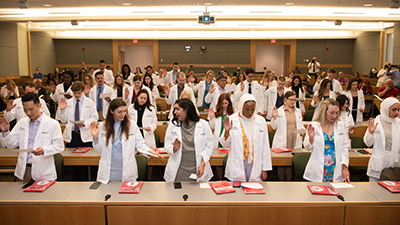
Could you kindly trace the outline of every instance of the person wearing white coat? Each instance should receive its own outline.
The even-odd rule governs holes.
[[[291,89],[284,87],[285,83],[285,79],[283,76],[279,76],[281,77],[278,77],[277,86],[275,87],[269,88],[264,94],[266,99],[267,97],[268,99],[268,106],[266,119],[269,120],[273,119],[272,118],[272,111],[274,107],[278,107],[278,108],[283,105],[283,95],[288,91]],[[280,99],[279,100],[278,95],[280,95]]]
[[[230,97],[231,97],[229,93],[223,93],[223,94],[219,96],[217,105],[216,106],[215,111],[214,108],[210,108],[208,118],[210,127],[214,130],[214,141],[213,148],[223,147],[222,146],[219,142],[219,139],[224,129],[223,122],[226,117],[232,115],[234,112],[233,104]]]
[[[210,108],[214,108],[215,110],[219,97],[224,93],[228,93],[226,88],[227,86],[227,79],[223,74],[219,74],[217,77],[217,85],[213,85],[210,87],[210,91],[208,93],[205,98],[205,102],[208,103],[210,103]],[[231,101],[234,102],[234,95],[230,95]]]
[[[346,95],[340,94],[342,95],[337,96],[336,101],[338,102],[340,111],[339,121],[342,121],[346,129],[348,130],[349,134],[351,134],[354,132],[355,126],[352,115],[349,109],[348,108],[349,104],[349,100]]]
[[[131,119],[133,121],[137,124],[145,141],[146,145],[150,148],[156,148],[156,144],[154,136],[154,132],[157,128],[157,117],[155,107],[151,106],[148,92],[143,89],[138,92],[138,96],[135,100],[135,103],[128,107],[128,112]]]
[[[329,68],[328,70],[327,77],[321,81],[319,83],[318,81],[314,84],[313,91],[316,92],[320,89],[320,85],[322,85],[322,81],[326,80],[330,81],[332,87],[332,91],[337,95],[339,95],[343,90],[342,86],[338,80],[334,79],[336,74],[336,70],[333,68]]]
[[[194,77],[189,84],[189,86],[192,88],[193,92],[198,92],[197,108],[198,107],[203,107],[201,106],[209,107],[211,103],[206,101],[206,97],[208,94],[210,90],[211,86],[217,87],[217,83],[213,81],[213,79],[215,75],[214,71],[210,70],[208,70],[206,74],[206,79],[202,81],[198,82],[200,83],[195,86],[193,83],[194,83]]]
[[[151,96],[152,92],[147,86],[143,85],[141,76],[136,75],[135,76],[133,79],[133,84],[128,90],[129,93],[127,99],[125,100],[128,106],[129,105],[134,103],[138,93],[140,90],[145,89]],[[151,105],[156,105],[154,101],[153,103],[153,98],[150,98],[150,101]]]
[[[56,87],[53,83],[50,87],[52,92],[50,96],[55,103],[57,103],[62,99],[68,99],[72,98],[72,92],[70,88],[71,87],[73,83],[73,79],[74,75],[72,71],[67,71],[63,73],[63,83],[59,84]],[[60,121],[60,113],[58,108],[56,111],[55,119]]]
[[[287,91],[283,97],[285,104],[277,109],[276,106],[273,110],[273,116],[271,121],[271,125],[272,129],[276,130],[272,144],[272,148],[288,148],[293,150],[302,148],[302,138],[299,133],[295,132],[296,131],[304,129],[302,122],[302,115],[300,109],[295,107],[296,101],[296,94],[292,91]],[[292,178],[292,167],[287,167],[279,166],[278,169],[278,174],[280,181],[290,181]]]
[[[250,94],[243,94],[241,98],[240,98],[238,111],[231,116],[225,118],[224,125],[224,131],[219,140],[223,147],[229,147],[229,155],[226,166],[225,173],[225,177],[232,181],[257,181],[266,180],[268,175],[267,171],[272,170],[271,156],[268,138],[268,129],[264,118],[258,115],[256,110],[256,98]]]
[[[60,119],[61,123],[66,123],[65,129],[63,135],[64,141],[68,143],[66,147],[92,147],[92,136],[90,132],[90,126],[91,122],[98,122],[98,116],[96,106],[92,100],[88,98],[83,95],[84,87],[82,82],[78,81],[72,85],[71,89],[74,97],[67,101],[63,100],[60,100],[59,105],[61,118]],[[82,121],[85,123],[75,124],[71,123],[71,121]],[[77,111],[79,114],[75,115]],[[78,104],[78,110],[76,108]]]
[[[34,149],[30,152],[20,152],[18,155],[18,159],[14,175],[25,182],[32,180],[55,180],[57,177],[53,155],[62,152],[64,149],[64,145],[61,132],[61,129],[57,121],[47,116],[40,111],[40,105],[38,95],[34,93],[28,93],[22,97],[24,110],[26,108],[28,118],[21,119],[10,133],[8,132],[10,127],[9,123],[4,118],[0,118],[0,126],[2,133],[1,138],[0,138],[7,148],[12,149],[18,147],[21,149]]]
[[[175,104],[174,119],[168,126],[166,133],[164,145],[165,150],[170,156],[165,170],[164,179],[167,181],[187,181],[192,180],[188,177],[192,174],[196,174],[196,181],[209,181],[213,176],[209,160],[212,154],[213,150],[211,139],[212,139],[212,133],[210,128],[206,121],[200,118],[200,117],[196,112],[194,103],[187,98],[177,99]]]
[[[364,141],[367,146],[373,146],[373,150],[368,165],[367,175],[369,176],[369,181],[374,182],[379,180],[383,169],[388,168],[400,167],[400,135],[399,137],[400,129],[400,120],[398,117],[400,107],[400,103],[398,99],[391,97],[384,100],[381,104],[381,114],[376,119],[370,118],[368,121],[368,128],[365,133],[364,137]]]
[[[177,76],[178,76],[177,79],[178,83],[170,88],[167,85],[165,88],[165,100],[168,105],[171,105],[171,107],[168,119],[172,120],[174,111],[175,101],[180,98],[180,94],[185,90],[189,91],[191,95],[191,99],[194,105],[196,106],[196,101],[192,88],[191,88],[186,84],[185,83],[186,80],[185,75],[183,72],[179,72]]]
[[[349,100],[349,108],[352,112],[352,116],[354,121],[357,122],[362,122],[363,120],[363,114],[365,107],[365,100],[364,96],[363,91],[358,89],[358,82],[356,78],[352,78],[349,82],[346,91],[343,91],[343,94],[347,96]]]
[[[318,91],[314,93],[313,99],[311,103],[311,106],[315,107],[314,113],[312,119],[313,120],[316,118],[319,110],[320,104],[323,101],[328,98],[336,99],[336,94],[332,91],[330,89],[331,84],[330,80],[326,79],[325,78],[322,82],[320,87]]]
[[[94,78],[93,76],[94,81],[96,78],[96,74],[99,72],[103,73],[104,78],[104,82],[105,82],[107,86],[112,87],[113,87],[114,83],[114,76],[112,70],[110,70],[106,69],[106,62],[104,60],[100,60],[99,63],[99,69],[98,69],[93,72]]]
[[[93,137],[93,147],[95,151],[101,154],[97,178],[97,182],[107,183],[110,181],[136,181],[138,174],[137,165],[135,157],[135,149],[145,155],[154,154],[152,155],[160,156],[158,153],[151,149],[146,145],[137,125],[128,118],[126,102],[120,99],[115,99],[110,102],[110,107],[107,113],[106,120],[99,125],[97,125],[93,121],[90,126],[91,133]]]
[[[129,85],[127,85],[123,79],[122,75],[117,75],[115,78],[113,87],[112,87],[114,92],[113,93],[111,97],[111,99],[120,98],[124,100],[125,101],[127,101],[129,93]]]
[[[312,151],[310,158],[305,169],[303,178],[312,182],[350,182],[350,175],[348,169],[349,160],[348,153],[349,148],[350,148],[348,139],[349,139],[347,130],[344,125],[339,119],[339,104],[333,99],[329,98],[321,103],[315,122],[311,122],[308,126],[304,140],[304,148],[308,151]]]
[[[16,119],[16,123],[17,122],[23,118],[27,118],[27,116],[23,109],[22,101],[21,99],[23,98],[18,98],[16,99],[11,101],[7,104],[7,108],[4,112],[4,118],[9,122],[13,121],[12,120]],[[35,93],[36,89],[36,87],[34,83],[30,81],[24,82],[23,89],[26,94],[29,93]],[[50,113],[45,101],[43,99],[39,98],[40,104],[41,102],[41,106],[40,110],[46,115],[50,117]]]
[[[151,97],[150,101],[151,101],[153,105],[156,105],[156,100],[161,97],[160,96],[158,88],[153,81],[153,77],[150,75],[146,74],[145,76],[144,74],[143,84],[146,88],[147,86],[150,91],[151,89],[151,92],[149,93]]]
[[[302,113],[304,113],[306,112],[304,104],[305,100],[305,94],[306,92],[303,86],[301,78],[299,75],[294,75],[291,82],[291,87],[290,89],[296,93],[297,102],[296,103],[296,108],[298,108],[300,109]]]
[[[89,94],[89,98],[95,103],[99,119],[99,121],[103,121],[105,118],[107,114],[108,108],[113,96],[114,90],[110,87],[104,84],[104,77],[102,73],[98,72],[95,76],[97,85],[96,85],[91,89]],[[101,99],[100,94],[105,94],[107,93],[111,96],[109,97],[102,98]]]

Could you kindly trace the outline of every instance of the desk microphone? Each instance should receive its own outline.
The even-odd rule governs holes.
[[[105,197],[105,201],[106,201],[111,198],[111,194],[107,194]]]
[[[187,201],[188,197],[187,193],[186,195],[185,193],[183,196],[184,201]]]
[[[343,201],[345,201],[343,196],[341,195],[337,195],[337,198]]]

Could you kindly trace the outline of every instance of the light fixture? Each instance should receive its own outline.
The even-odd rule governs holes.
[[[207,5],[212,5],[212,3],[208,2],[203,4],[205,5],[209,6]]]
[[[122,4],[125,6],[130,6],[131,4],[132,3],[127,2]]]
[[[288,2],[290,3],[284,3],[287,5],[294,5],[294,3],[292,2]]]
[[[363,5],[366,7],[372,7],[373,5],[374,4],[366,3]]]
[[[51,7],[53,5],[51,4],[43,4],[44,7]]]

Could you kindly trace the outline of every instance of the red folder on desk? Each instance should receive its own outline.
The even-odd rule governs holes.
[[[291,152],[292,150],[293,149],[284,148],[271,148],[271,152],[272,151],[276,153],[278,153]]]
[[[265,190],[263,188],[261,184],[261,182],[242,182],[241,185],[243,187],[245,194],[265,194]],[[250,188],[249,189],[250,185],[254,186],[255,187]],[[245,184],[249,184],[249,187],[244,187],[248,185]],[[261,186],[261,188],[257,187],[256,186]],[[257,185],[252,185],[252,184],[256,184]]]
[[[225,147],[221,147],[217,148],[219,149],[219,154],[228,154],[229,152],[229,147],[223,148]]]
[[[211,187],[216,193],[217,194],[232,193],[237,191],[226,181],[219,181],[217,182],[210,182],[209,184]]]
[[[340,195],[340,194],[333,186],[327,185],[307,185],[312,194],[325,195]]]
[[[91,147],[80,147],[76,148],[76,149],[71,152],[73,153],[85,153],[91,149]]]
[[[379,184],[389,190],[390,192],[395,193],[400,193],[400,184],[398,182],[394,181],[378,181],[378,185]]]
[[[161,148],[156,148],[156,149],[159,154],[166,154],[167,153],[165,149],[164,148],[160,149]]]
[[[134,181],[125,181],[122,186],[119,192],[120,193],[134,193],[138,194],[140,191],[143,184],[143,182],[141,181],[136,182]]]
[[[41,181],[37,181],[25,189],[24,188],[24,192],[42,192],[48,188],[56,182],[54,181],[43,180]]]

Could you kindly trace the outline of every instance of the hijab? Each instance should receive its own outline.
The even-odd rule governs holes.
[[[245,93],[247,94],[245,94],[242,95],[239,101],[238,111],[239,113],[238,114],[240,118],[248,122],[248,130],[247,137],[249,141],[249,152],[248,163],[251,164],[253,160],[254,145],[254,141],[253,137],[254,127],[255,115],[257,114],[257,110],[254,111],[254,112],[250,118],[248,118],[243,115],[243,111],[244,105],[246,102],[253,101],[256,103],[256,109],[257,109],[257,103],[255,98],[254,95]]]
[[[389,115],[389,108],[393,105],[397,103],[400,103],[399,100],[393,97],[389,97],[384,100],[381,104],[381,118],[387,122],[391,124],[392,138],[392,144],[391,154],[390,161],[390,165],[394,165],[394,162],[398,163],[399,159],[399,141],[398,141],[393,140],[398,138],[393,138],[394,137],[399,133],[398,125],[396,122],[396,118],[390,118]]]

